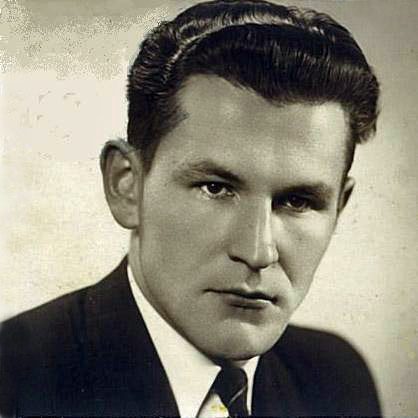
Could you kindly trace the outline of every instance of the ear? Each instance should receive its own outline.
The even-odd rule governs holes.
[[[351,177],[346,177],[340,193],[337,211],[339,216],[346,205],[351,195],[355,185],[355,180]]]
[[[121,140],[117,141],[109,141],[102,150],[101,157],[101,165],[105,195],[110,209],[115,220],[123,227],[129,229],[133,229],[137,227],[139,223],[139,213],[141,201],[143,174],[141,161],[134,148],[129,145],[126,141]]]

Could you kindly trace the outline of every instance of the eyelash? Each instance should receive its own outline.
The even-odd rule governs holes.
[[[273,200],[272,207],[273,205],[273,210],[278,210],[282,209],[298,213],[302,213],[317,209],[319,205],[312,199],[308,197],[295,194],[289,194]],[[206,182],[200,183],[196,185],[204,195],[210,199],[222,199],[229,198],[234,196],[234,192],[232,191],[230,186],[224,183],[220,182],[212,181],[214,182]],[[222,193],[216,193],[212,192],[207,188],[211,186],[219,187],[220,191],[225,191]],[[297,198],[302,205],[296,205],[295,207],[295,202],[291,203],[291,200],[295,200]]]

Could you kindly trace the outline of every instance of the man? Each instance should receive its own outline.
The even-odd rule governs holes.
[[[355,182],[348,175],[356,144],[367,139],[376,130],[378,83],[361,50],[348,31],[326,15],[280,6],[257,0],[204,2],[188,9],[171,22],[162,23],[145,40],[129,74],[128,142],[112,141],[103,149],[101,161],[106,197],[115,221],[132,232],[129,254],[116,270],[96,285],[65,296],[8,321],[1,329],[1,406],[4,414],[88,416],[200,416],[380,415],[374,384],[362,359],[346,342],[331,334],[289,326],[289,319],[305,296]]]

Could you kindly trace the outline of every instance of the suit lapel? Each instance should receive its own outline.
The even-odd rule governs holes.
[[[89,292],[86,303],[87,333],[89,342],[88,353],[89,374],[91,381],[89,386],[94,392],[95,399],[102,400],[104,412],[108,413],[110,404],[112,413],[127,415],[164,415],[179,416],[175,400],[167,377],[143,320],[138,310],[130,289],[127,274],[127,262],[126,257],[118,268]],[[95,413],[100,414],[96,407]]]
[[[261,357],[256,371],[254,384],[252,416],[283,416],[308,415],[305,410],[303,403],[299,395],[299,391],[289,371],[276,352],[272,349]]]

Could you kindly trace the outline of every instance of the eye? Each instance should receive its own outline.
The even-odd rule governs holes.
[[[209,183],[204,183],[199,186],[202,192],[210,198],[216,199],[217,198],[222,198],[228,196],[232,196],[233,194],[229,188],[228,187],[228,186],[223,183],[219,182],[207,182]]]
[[[304,212],[308,211],[312,209],[314,205],[312,201],[306,197],[293,194],[277,199],[275,206],[279,207],[283,207],[290,210],[297,212]]]

